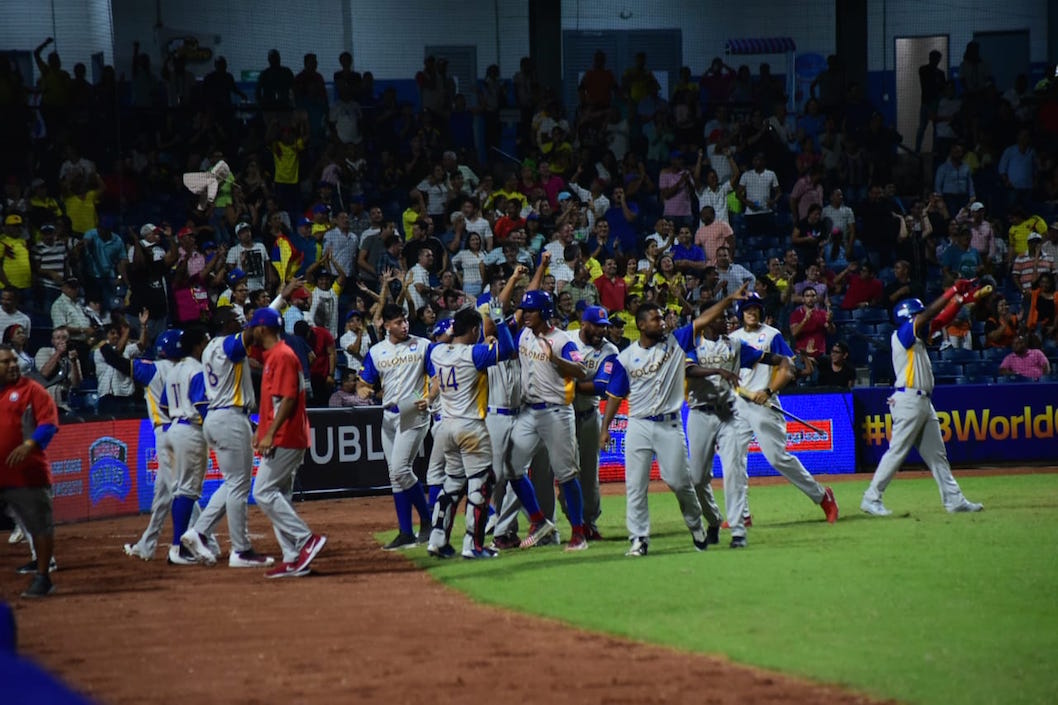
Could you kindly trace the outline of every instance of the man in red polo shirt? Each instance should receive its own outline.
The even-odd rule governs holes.
[[[261,349],[263,366],[260,400],[260,417],[254,448],[262,456],[253,492],[255,502],[271,522],[283,553],[283,562],[265,573],[266,578],[297,577],[310,573],[309,565],[326,543],[326,536],[313,533],[293,508],[291,501],[294,476],[309,445],[309,426],[306,408],[306,390],[300,362],[296,354],[281,338],[283,324],[281,316],[274,309],[264,308],[255,311],[249,323],[254,344]]]
[[[54,524],[52,507],[50,466],[44,451],[58,429],[57,408],[49,393],[37,382],[21,376],[18,359],[10,345],[0,345],[0,497],[15,513],[32,538],[37,562],[37,571],[30,586],[22,593],[22,597],[45,597],[54,591],[49,575],[49,566],[52,560],[54,547]]]
[[[624,310],[627,293],[627,284],[623,277],[617,275],[618,269],[616,261],[613,257],[609,257],[604,260],[602,267],[603,274],[594,281],[595,286],[598,292],[601,305],[609,311],[614,312]]]

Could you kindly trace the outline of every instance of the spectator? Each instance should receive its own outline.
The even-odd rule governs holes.
[[[12,213],[5,216],[3,232],[0,236],[0,245],[3,249],[2,261],[0,261],[0,284],[6,289],[16,289],[22,294],[30,294],[32,283],[32,268],[29,251],[24,235],[22,215]]]
[[[1003,376],[1017,376],[1034,382],[1049,374],[1051,370],[1049,361],[1042,351],[1036,347],[1029,347],[1027,334],[1020,334],[1013,340],[1013,351],[1002,360],[999,367],[999,374]]]
[[[902,215],[897,213],[893,203],[883,197],[883,190],[880,184],[872,184],[868,192],[868,199],[856,207],[862,227],[858,230],[859,238],[871,259],[878,265],[883,266],[891,261],[892,251],[897,241]]]
[[[1026,254],[1029,250],[1029,240],[1033,232],[1041,237],[1049,230],[1046,222],[1040,215],[1029,215],[1020,204],[1016,204],[1010,208],[1008,217],[1010,224],[1008,234],[1009,252],[1015,257]]]
[[[945,287],[957,279],[974,279],[982,273],[983,267],[981,256],[970,244],[972,235],[969,228],[964,227],[959,229],[954,241],[945,251],[941,259],[945,280]]]
[[[802,298],[803,304],[792,312],[790,318],[790,329],[794,342],[794,350],[815,358],[821,358],[826,352],[826,335],[835,333],[835,329],[829,308],[825,310],[817,308],[819,297],[815,289],[810,287],[805,289]]]
[[[957,213],[964,204],[975,200],[975,191],[971,168],[964,160],[965,150],[961,144],[954,144],[950,147],[948,159],[937,168],[933,189],[941,194],[950,212]]]
[[[1020,322],[1017,316],[1011,311],[1009,303],[1006,299],[1000,296],[995,296],[992,314],[985,323],[985,343],[987,347],[998,348],[1010,348],[1019,328]]]
[[[1036,333],[1046,340],[1056,339],[1056,332],[1058,328],[1056,314],[1058,310],[1058,294],[1055,290],[1054,273],[1048,272],[1040,275],[1036,283],[1036,287],[1026,294],[1023,303],[1022,309],[1027,312],[1025,316],[1025,326],[1030,333]]]
[[[741,265],[732,263],[730,247],[722,246],[717,249],[717,258],[716,269],[720,284],[720,292],[725,295],[737,291],[745,282],[749,282],[748,290],[753,292],[754,288],[755,277],[751,272]]]
[[[838,247],[843,248],[847,258],[852,256],[852,248],[856,238],[856,217],[854,211],[844,203],[844,196],[841,189],[837,188],[831,192],[829,202],[823,207],[821,212],[824,233],[829,235],[829,241],[826,255],[829,263],[833,258]]]
[[[790,211],[797,221],[807,219],[812,205],[818,205],[821,209],[823,205],[823,189],[822,182],[824,174],[822,166],[816,165],[796,181],[790,196]]]
[[[843,389],[851,389],[856,383],[856,369],[848,363],[849,351],[847,346],[844,342],[838,341],[832,345],[828,360],[820,360],[817,373],[816,384],[821,387],[835,387]]]
[[[802,304],[804,295],[807,290],[814,290],[817,295],[817,302],[824,301],[829,307],[829,286],[823,277],[823,273],[818,263],[812,263],[807,266],[804,279],[794,285],[794,290],[791,300],[795,303]],[[821,352],[826,348],[816,348]]]
[[[575,308],[583,302],[583,307],[598,305],[599,301],[599,293],[595,285],[591,280],[589,271],[585,265],[577,263],[572,280],[564,287],[559,286],[562,293],[568,292]]]
[[[310,381],[314,406],[320,406],[330,399],[334,387],[337,358],[335,339],[326,328],[319,325],[311,325],[304,337],[311,347],[312,353],[310,360]]]
[[[88,317],[78,302],[80,283],[76,278],[68,278],[63,283],[60,297],[54,302],[50,311],[53,329],[63,328],[67,339],[78,341],[85,341],[95,336],[95,331]]]
[[[778,180],[774,172],[767,168],[764,153],[759,152],[753,156],[752,164],[753,168],[749,171],[742,173],[739,183],[738,196],[746,210],[746,224],[754,232],[768,232],[774,224],[774,208],[781,193]]]
[[[60,287],[69,270],[69,260],[73,255],[65,227],[61,229],[51,222],[41,225],[38,241],[31,249],[31,260],[35,293],[39,310],[48,310],[60,294]]]
[[[820,248],[827,242],[830,233],[826,232],[822,217],[822,209],[819,204],[814,203],[808,207],[806,216],[795,224],[791,237],[791,243],[798,254],[799,260],[807,262],[815,262],[821,254]]]
[[[1054,261],[1058,262],[1058,221],[1051,223],[1048,227],[1047,235],[1041,247],[1041,251],[1044,256],[1049,257]]]
[[[333,338],[337,338],[339,323],[339,298],[344,290],[346,283],[346,278],[345,274],[330,257],[328,252],[321,266],[310,273],[310,277],[314,280],[310,289],[312,296],[312,301],[308,314],[308,319],[314,321],[316,325],[326,328]],[[335,267],[339,269],[337,280],[329,267]]]
[[[1015,258],[1012,265],[1012,278],[1022,292],[1027,294],[1036,283],[1041,275],[1055,272],[1055,261],[1043,253],[1041,248],[1042,236],[1037,232],[1033,231],[1027,237],[1027,252]]]
[[[621,187],[615,187],[613,193],[612,206],[605,212],[604,219],[609,223],[610,237],[609,253],[633,256],[640,254],[640,247],[636,224],[639,214],[639,209],[636,204],[625,197],[625,190]]]
[[[618,268],[616,260],[612,257],[606,257],[602,265],[603,274],[594,281],[595,288],[598,292],[600,304],[610,312],[620,311],[624,309],[628,288],[626,281],[617,274]]]
[[[163,228],[147,223],[140,228],[139,238],[133,238],[133,244],[128,247],[128,262],[127,269],[131,293],[130,308],[135,311],[147,310],[149,314],[147,340],[154,340],[165,328],[169,311],[168,292],[168,274],[179,253],[177,247],[170,245],[168,252],[162,243],[163,235],[168,241],[172,236],[172,230],[168,225]]]
[[[323,241],[324,253],[329,252],[334,263],[348,276],[353,276],[356,272],[355,267],[358,255],[359,237],[352,226],[352,218],[349,213],[344,211],[337,214],[333,227],[325,233]],[[362,206],[353,206],[354,210],[359,207],[362,214]]]
[[[85,233],[83,238],[85,270],[86,279],[84,285],[86,298],[98,298],[103,304],[104,310],[109,310],[116,290],[116,285],[127,278],[127,251],[124,243],[113,231],[113,221],[107,217],[100,221],[99,226]]]
[[[919,281],[912,280],[910,263],[905,260],[898,260],[894,265],[894,280],[885,286],[884,293],[886,304],[891,307],[904,298],[921,298],[924,294],[924,288]]]
[[[611,314],[609,318],[611,322],[611,326],[606,329],[605,337],[621,351],[628,347],[631,343],[630,339],[624,335],[625,329],[625,322],[623,316],[615,315]]]
[[[97,410],[98,414],[119,414],[133,411],[135,387],[133,379],[105,363],[101,348],[105,345],[113,348],[127,360],[138,358],[147,345],[147,314],[143,313],[140,320],[140,335],[137,342],[128,341],[130,329],[127,323],[122,319],[120,323],[112,323],[105,328],[105,341],[92,352],[96,371],[98,400]]]
[[[1027,128],[1022,128],[1018,133],[1016,143],[1006,148],[1003,152],[999,162],[998,169],[1000,177],[1007,190],[1007,204],[1019,203],[1024,204],[1028,199],[1034,186],[1037,155],[1031,144],[1031,131]]]
[[[101,200],[102,189],[104,185],[97,173],[93,172],[88,176],[83,176],[78,172],[68,180],[63,180],[63,201],[67,215],[71,222],[71,232],[75,238],[97,227],[99,223],[99,217],[97,207]]]
[[[467,237],[466,249],[459,250],[451,259],[454,269],[459,273],[462,284],[462,290],[469,296],[476,298],[483,290],[485,275],[485,257],[482,246],[483,240],[482,236],[476,232],[470,232]]]
[[[6,327],[3,331],[2,343],[10,345],[17,358],[20,371],[23,376],[31,375],[35,379],[39,380],[39,376],[36,371],[35,359],[25,349],[28,336],[25,329],[19,324],[13,324]]]
[[[720,246],[727,246],[731,252],[735,247],[735,239],[733,230],[727,222],[716,217],[716,212],[712,205],[706,205],[701,208],[700,219],[700,225],[695,235],[694,242],[704,252],[706,265],[716,266],[716,253]]]
[[[717,171],[711,168],[706,173],[702,188],[696,193],[701,211],[708,207],[712,208],[715,219],[725,223],[729,223],[728,197],[737,190],[741,174],[732,157],[727,153],[726,158],[730,163],[730,178],[721,182]],[[696,166],[696,175],[699,173],[703,153],[699,152],[698,166]],[[704,222],[704,214],[700,217]],[[700,183],[697,176],[695,181]]]
[[[294,74],[289,68],[282,66],[280,54],[275,48],[268,52],[268,67],[260,73],[255,91],[256,102],[263,112],[264,117],[267,124],[272,124],[293,107],[294,103],[293,89],[294,85]]]
[[[6,331],[11,325],[19,325],[27,337],[31,334],[31,320],[27,314],[19,310],[20,299],[18,290],[11,288],[0,291],[0,331]]]
[[[329,400],[328,407],[335,408],[369,406],[377,403],[373,396],[362,397],[357,392],[358,372],[347,368],[339,368],[341,379],[341,386],[334,391]]]
[[[705,269],[707,265],[705,252],[693,242],[690,227],[682,224],[677,231],[677,242],[670,251],[676,269],[684,274],[697,273]]]
[[[70,344],[70,334],[66,326],[58,326],[53,329],[51,337],[51,345],[39,348],[34,359],[36,368],[42,379],[43,384],[61,411],[70,413],[69,399],[71,389],[79,387],[83,380],[80,359],[76,348]]]
[[[995,233],[991,223],[987,220],[985,206],[980,202],[975,201],[960,212],[956,219],[969,228],[971,233],[970,246],[980,254],[982,262],[989,262],[996,252]]]
[[[920,106],[918,127],[916,133],[915,152],[921,152],[923,140],[928,122],[933,122],[934,130],[936,129],[936,118],[937,106],[946,82],[945,72],[938,67],[943,54],[937,50],[932,50],[929,54],[928,64],[920,66],[918,70],[920,89]]]
[[[674,150],[669,154],[670,164],[660,171],[658,184],[663,204],[663,214],[665,218],[672,220],[677,227],[691,227],[693,218],[691,197],[694,192],[694,178],[690,171],[685,167],[683,154],[679,150]]]
[[[847,288],[840,307],[845,310],[852,310],[858,308],[867,308],[881,304],[885,293],[882,281],[876,278],[873,265],[868,260],[861,265],[856,262],[851,263],[837,277],[834,283],[840,286],[847,278]]]

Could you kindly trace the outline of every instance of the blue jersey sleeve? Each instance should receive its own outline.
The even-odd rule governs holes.
[[[740,341],[740,367],[745,368],[751,367],[760,360],[764,352],[755,348],[743,341]]]
[[[626,371],[617,358],[614,358],[611,373],[606,392],[609,396],[619,398],[627,397],[629,393],[629,380]]]
[[[34,431],[31,437],[41,450],[45,450],[54,436],[58,431],[58,427],[52,424],[44,424],[37,427]]]
[[[359,376],[365,383],[373,385],[377,383],[379,379],[378,373],[373,361],[373,357],[371,351],[369,350],[363,361],[363,366],[359,373]]]
[[[238,363],[245,359],[247,352],[244,345],[242,333],[229,335],[225,338],[222,344],[226,357],[234,363]]]
[[[204,377],[203,373],[199,372],[194,375],[191,379],[189,393],[190,400],[199,412],[201,418],[205,420],[208,404],[208,400],[206,396]]]
[[[903,322],[897,330],[897,338],[901,344],[905,349],[909,349],[914,345],[916,336],[914,326],[914,319]]]
[[[781,334],[776,334],[772,341],[768,352],[789,357],[793,357],[794,353],[790,348]]]
[[[676,329],[673,334],[681,348],[686,352],[691,352],[696,348],[694,337],[693,323]]]
[[[499,354],[499,346],[496,344],[475,344],[472,348],[472,358],[475,368],[480,371],[484,371],[489,367],[497,364],[501,358]]]
[[[157,373],[157,367],[152,363],[148,361],[143,361],[139,359],[133,359],[132,362],[133,380],[146,387]]]
[[[569,341],[563,347],[561,351],[561,356],[562,358],[572,362],[579,362],[579,350],[575,342]]]
[[[427,347],[426,353],[424,357],[424,367],[427,377],[431,378],[436,375],[436,370],[432,362],[432,351],[436,348],[436,344],[430,343]],[[363,377],[362,373],[360,377]]]
[[[617,363],[617,355],[610,355],[602,361],[594,379],[595,393],[598,396],[604,396],[608,390],[609,384],[613,374],[614,367]]]
[[[510,328],[506,322],[501,322],[496,326],[497,330],[498,354],[500,360],[505,360],[514,357],[516,350],[513,337]]]

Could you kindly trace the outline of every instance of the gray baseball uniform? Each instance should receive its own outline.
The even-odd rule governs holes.
[[[201,496],[201,488],[208,462],[208,450],[202,428],[202,412],[208,404],[205,392],[202,363],[189,355],[176,363],[166,377],[165,393],[168,401],[168,412],[172,422],[167,432],[173,451],[174,497],[186,497],[196,500]]]
[[[651,462],[656,453],[662,479],[676,495],[686,526],[693,532],[702,531],[702,511],[689,472],[686,441],[681,418],[685,378],[685,354],[694,350],[693,325],[686,325],[650,347],[644,348],[640,339],[622,351],[615,362],[607,391],[610,403],[618,403],[621,398],[628,398],[628,422],[624,443],[627,505],[626,522],[630,537],[646,542],[650,534],[648,491]]]
[[[598,470],[599,458],[599,438],[600,430],[599,397],[604,396],[612,371],[612,366],[619,353],[616,346],[604,339],[597,349],[583,340],[582,334],[573,334],[573,342],[577,345],[585,372],[582,382],[594,382],[596,389],[595,394],[576,393],[573,403],[578,451],[579,477],[584,497],[584,523],[593,530],[601,514]]]

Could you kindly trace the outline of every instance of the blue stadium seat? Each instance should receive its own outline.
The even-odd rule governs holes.
[[[983,335],[985,332],[985,321],[975,321],[972,325],[972,331],[974,335]]]
[[[1022,383],[1027,381],[1025,378],[1017,376],[1003,375],[997,375],[996,379],[996,383],[1003,384]]]
[[[934,377],[954,377],[962,375],[962,365],[959,363],[940,361],[938,361],[933,364]]]
[[[874,325],[874,330],[875,334],[884,336],[887,340],[891,336],[894,330],[894,326],[890,323],[886,322],[887,323],[879,323]]]
[[[991,361],[998,363],[1012,351],[1007,348],[985,348],[982,352],[982,357],[984,360]]]
[[[969,362],[964,364],[964,370],[965,374],[971,377],[987,377],[996,375],[998,365],[993,362]]]
[[[889,322],[889,312],[880,308],[865,308],[863,309],[855,309],[853,312],[853,319],[870,323],[885,323]]]
[[[968,376],[967,379],[969,384],[991,384],[995,383],[995,377],[989,376]]]
[[[977,351],[960,348],[949,348],[941,351],[941,359],[946,361],[959,362],[971,362],[978,361],[980,357]]]
[[[835,324],[844,324],[849,323],[852,319],[851,312],[840,308],[834,308],[832,311],[833,320]]]
[[[870,357],[870,348],[868,340],[864,337],[859,335],[850,335],[846,341],[849,348],[849,358],[851,363],[856,366],[864,366],[868,364]]]
[[[928,355],[931,362],[936,362],[941,359],[940,356],[940,351],[934,348],[930,348],[928,351]]]

